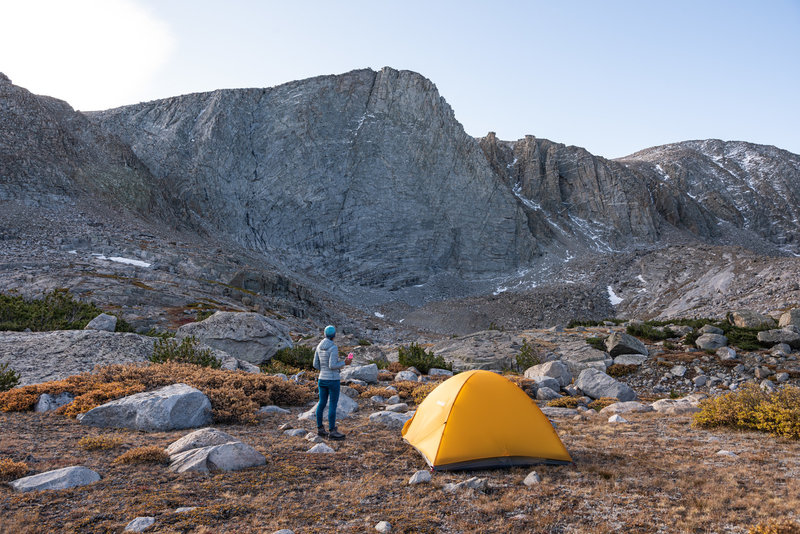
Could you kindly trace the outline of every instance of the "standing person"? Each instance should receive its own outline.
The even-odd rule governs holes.
[[[324,338],[316,347],[313,366],[320,370],[318,382],[319,394],[319,400],[316,412],[318,435],[322,437],[329,437],[335,440],[341,440],[346,437],[336,429],[336,413],[340,390],[340,376],[339,369],[352,362],[352,353],[343,361],[338,360],[338,348],[333,341],[336,334],[335,326],[329,325],[324,328]],[[328,417],[330,432],[326,432],[323,423],[323,415],[326,405],[329,401],[328,410]]]

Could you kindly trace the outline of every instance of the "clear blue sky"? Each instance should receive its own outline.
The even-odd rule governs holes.
[[[619,157],[650,146],[689,139],[717,138],[771,144],[800,154],[800,0],[726,1],[576,1],[341,1],[37,0],[0,0],[0,69],[15,82],[36,92],[63,98],[79,109],[98,109],[191,92],[234,87],[265,87],[312,76],[387,66],[418,71],[433,81],[469,134],[478,137],[495,130],[500,138],[513,140],[529,134],[583,147],[600,156]]]

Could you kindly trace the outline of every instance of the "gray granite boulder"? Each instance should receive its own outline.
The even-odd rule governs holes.
[[[100,331],[115,332],[117,321],[118,320],[116,316],[102,313],[89,322],[84,328],[84,330],[96,330]]]
[[[372,423],[379,424],[391,428],[402,428],[408,420],[412,418],[413,415],[409,413],[401,413],[389,411],[383,411],[379,412],[375,412],[369,416],[369,421]]]
[[[547,401],[556,399],[561,398],[561,395],[555,390],[549,387],[541,387],[537,389],[536,395],[536,399],[542,401]]]
[[[652,403],[653,410],[659,413],[674,415],[695,413],[701,409],[693,402],[687,399],[662,399]]]
[[[407,370],[399,371],[395,376],[394,381],[417,381],[418,377],[416,374],[411,371]]]
[[[239,441],[187,450],[170,456],[170,471],[178,473],[190,471],[202,472],[217,471],[234,471],[266,464],[266,458],[252,447]]]
[[[796,308],[787,311],[783,313],[780,317],[778,325],[781,328],[792,325],[796,327],[800,328],[800,308]]]
[[[378,368],[376,364],[372,363],[367,365],[360,366],[350,365],[341,369],[340,374],[340,380],[343,382],[354,379],[363,381],[369,384],[374,384],[378,382]]]
[[[192,323],[180,327],[176,334],[177,341],[192,335],[202,343],[225,352],[234,357],[257,365],[270,360],[279,349],[292,346],[288,328],[280,322],[256,313],[248,312],[217,312],[203,321]]]
[[[537,376],[531,379],[536,383],[536,388],[548,388],[554,391],[558,392],[561,388],[559,381],[553,378],[546,376]]]
[[[534,379],[538,377],[548,377],[557,381],[560,388],[570,384],[572,380],[572,375],[567,364],[557,360],[533,366],[525,370],[524,375],[527,378]]]
[[[232,436],[220,430],[213,428],[203,428],[190,433],[170,444],[166,449],[167,454],[171,456],[188,450],[223,444],[231,442],[240,441]]]
[[[561,343],[554,351],[561,361],[567,365],[572,376],[576,376],[585,369],[590,368],[600,369],[603,372],[612,361],[611,357],[608,353],[595,349],[582,340]]]
[[[126,428],[147,431],[159,431],[191,428],[207,425],[212,421],[211,404],[208,398],[200,391],[185,384],[174,384],[151,391],[135,394],[103,404],[79,416],[80,424],[99,427]]]
[[[135,518],[127,524],[123,531],[124,532],[144,532],[155,524],[155,518],[151,516],[141,516]]]
[[[431,474],[429,470],[419,470],[412,475],[409,480],[408,484],[413,485],[425,483],[429,483],[432,478]]]
[[[623,401],[636,400],[636,393],[627,385],[616,380],[598,369],[589,368],[582,371],[575,382],[575,386],[588,396],[594,399],[606,397],[613,397]]]
[[[340,394],[339,399],[337,404],[336,415],[337,420],[348,417],[358,410],[358,405],[356,401],[345,395]],[[298,416],[299,421],[300,420],[316,421],[316,411],[318,403],[316,403],[311,409]],[[323,420],[327,421],[328,406],[326,404]]]
[[[770,346],[782,343],[788,345],[794,349],[800,349],[800,333],[795,331],[797,327],[791,326],[783,327],[785,328],[762,331],[758,332],[758,341]]]
[[[433,368],[428,369],[428,376],[436,376],[453,377],[453,371],[447,369]]]
[[[52,395],[45,393],[40,395],[34,408],[35,413],[41,413],[51,411],[59,408],[64,405],[68,404],[74,400],[74,395],[68,392],[63,392],[57,395]]]
[[[613,363],[619,365],[635,365],[639,366],[643,364],[648,358],[648,356],[641,354],[623,354],[614,358]]]
[[[775,320],[770,317],[759,313],[753,310],[741,309],[731,313],[729,317],[730,322],[736,326],[744,328],[759,329],[774,328],[776,324]]]
[[[14,490],[21,492],[64,489],[87,485],[99,481],[101,477],[95,472],[85,467],[79,466],[73,466],[42,473],[18,479],[8,483]]]
[[[724,330],[710,324],[706,324],[700,328],[699,331],[702,334],[711,334],[724,335]]]
[[[642,403],[637,401],[627,401],[625,402],[618,402],[607,406],[600,410],[600,415],[610,415],[622,413],[645,413],[655,411],[651,405]]]
[[[726,336],[717,334],[704,334],[696,339],[695,344],[698,348],[705,350],[715,350],[721,347],[726,346],[728,341]]]
[[[615,357],[624,354],[637,354],[648,355],[648,350],[642,342],[634,337],[626,333],[621,333],[615,332],[607,337],[605,343],[607,350],[611,357]]]

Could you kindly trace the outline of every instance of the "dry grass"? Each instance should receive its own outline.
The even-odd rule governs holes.
[[[139,365],[135,364],[106,366],[91,373],[84,373],[63,380],[15,388],[9,391],[0,393],[0,412],[31,411],[39,396],[44,393],[57,394],[68,391],[77,397],[73,402],[61,408],[56,412],[74,417],[110,400],[176,383],[185,383],[198,389],[210,398],[215,422],[257,422],[256,412],[260,406],[272,404],[294,406],[303,404],[313,397],[313,383],[302,385],[269,375],[227,371],[187,364],[170,362],[162,364]]]
[[[86,465],[104,478],[90,486],[52,492],[17,494],[0,485],[0,532],[118,532],[135,516],[152,515],[158,520],[153,532],[271,532],[286,527],[298,532],[370,532],[379,520],[392,522],[395,532],[557,532],[570,533],[745,532],[753,526],[755,534],[787,534],[769,522],[776,518],[800,521],[800,487],[795,480],[800,468],[800,442],[761,433],[691,428],[689,416],[663,416],[656,414],[626,414],[629,425],[609,425],[602,416],[557,419],[559,435],[575,461],[575,465],[526,467],[473,472],[435,472],[429,485],[409,486],[406,481],[415,471],[426,468],[423,458],[402,440],[398,432],[369,424],[369,410],[339,422],[348,439],[330,443],[337,451],[329,455],[305,455],[309,442],[286,436],[276,428],[285,421],[297,424],[298,407],[290,415],[274,416],[257,425],[224,425],[220,428],[262,452],[268,458],[265,466],[241,471],[206,475],[172,473],[163,465],[153,463],[131,464],[116,462],[115,451],[83,451],[76,443],[83,437],[97,432],[67,418],[35,413],[0,413],[0,456],[19,461],[31,457],[30,468],[36,473],[72,465]],[[128,447],[163,447],[190,431],[147,433],[119,430]],[[475,476],[488,479],[487,492],[444,493],[441,486]],[[535,468],[543,482],[529,489],[520,482]],[[738,459],[715,455],[720,448],[738,453]],[[185,515],[173,512],[182,506],[199,506]]]
[[[124,441],[122,437],[118,436],[97,435],[95,436],[85,436],[78,441],[78,446],[83,449],[88,451],[95,450],[107,450],[115,448],[121,445]]]
[[[30,468],[25,462],[17,462],[9,458],[0,458],[0,481],[6,481],[15,480],[24,476],[29,472]]]
[[[119,464],[140,464],[144,463],[167,464],[169,463],[170,458],[165,449],[157,446],[142,446],[127,451],[115,459],[112,463]]]

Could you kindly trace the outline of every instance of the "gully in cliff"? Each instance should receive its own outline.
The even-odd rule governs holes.
[[[318,382],[319,396],[316,412],[318,435],[340,441],[346,437],[336,429],[336,413],[340,391],[340,377],[339,370],[345,365],[349,365],[352,361],[353,356],[351,352],[343,362],[338,359],[338,347],[333,341],[337,332],[334,326],[330,325],[324,328],[324,338],[318,345],[315,351],[313,366],[320,371]],[[327,403],[328,405],[328,417],[330,433],[326,431],[323,424],[323,414]]]

